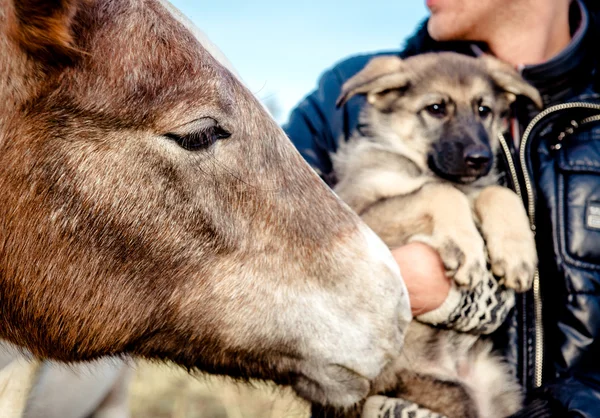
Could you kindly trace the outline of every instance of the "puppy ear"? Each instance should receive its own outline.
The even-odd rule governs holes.
[[[510,102],[516,100],[516,96],[523,96],[527,97],[539,108],[543,108],[543,101],[540,94],[537,89],[523,79],[510,65],[490,56],[483,56],[478,59],[482,60],[487,70],[495,84],[501,89],[508,93]]]
[[[400,89],[407,87],[409,82],[409,75],[405,64],[399,57],[390,55],[373,58],[363,69],[354,76],[345,82],[340,95],[335,105],[339,107],[346,103],[352,96],[359,94],[367,94],[367,99],[372,105],[377,99],[377,95],[387,90]]]
[[[11,35],[22,49],[37,59],[49,60],[55,62],[72,58],[77,52],[74,44],[72,32],[73,18],[81,1],[75,0],[13,0],[11,14]]]

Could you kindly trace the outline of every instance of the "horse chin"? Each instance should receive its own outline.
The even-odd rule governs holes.
[[[298,375],[292,386],[299,396],[319,404],[343,408],[350,407],[366,397],[370,389],[370,381],[365,377],[343,366],[333,364],[313,370],[309,373]]]

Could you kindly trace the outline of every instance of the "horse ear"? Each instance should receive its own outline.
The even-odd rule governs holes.
[[[543,101],[538,90],[522,78],[510,65],[492,57],[484,55],[478,59],[482,60],[494,83],[501,89],[508,93],[510,102],[515,100],[517,95],[527,97],[539,108],[543,108]]]
[[[19,45],[28,53],[35,57],[58,62],[73,58],[77,51],[74,45],[72,30],[73,19],[79,5],[80,0],[13,0],[12,35]]]
[[[361,71],[344,83],[341,93],[335,105],[339,107],[346,103],[352,96],[359,94],[367,94],[368,101],[373,104],[377,99],[379,94],[385,91],[390,90],[401,89],[407,86],[409,82],[409,75],[404,62],[397,56],[390,55],[373,58]]]

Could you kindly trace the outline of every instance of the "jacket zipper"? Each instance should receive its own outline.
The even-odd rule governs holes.
[[[527,144],[530,135],[536,125],[543,119],[549,115],[558,111],[578,108],[600,110],[600,104],[596,104],[583,102],[573,102],[552,106],[539,113],[528,125],[524,132],[520,142],[519,157],[519,161],[526,191],[527,203],[527,211],[530,223],[530,227],[535,235],[536,230],[535,217],[535,207],[533,187],[527,165]],[[542,323],[543,318],[539,270],[536,269],[533,284],[534,313],[535,319],[535,336],[534,351],[535,355],[534,364],[534,385],[536,388],[541,386],[543,382],[544,338],[544,333]],[[523,199],[519,184],[517,172],[510,150],[503,135],[500,135],[500,142],[506,156],[516,192]],[[585,118],[581,123],[585,123],[600,120],[600,115]]]
[[[503,134],[501,132],[498,136],[502,148],[505,155],[509,171],[512,178],[513,187],[515,192],[519,197],[525,205],[524,198],[522,194],[520,183],[511,150]],[[522,384],[526,387],[527,379],[523,377]],[[534,280],[534,288],[535,286],[535,279],[538,275],[538,270],[536,269]],[[536,342],[539,337],[536,332]],[[527,361],[525,361],[524,367],[526,367]],[[524,322],[526,321],[526,317],[523,318]],[[525,337],[522,341],[526,341]],[[536,317],[536,324],[537,322],[537,315]],[[537,359],[537,352],[536,357]],[[534,291],[535,294],[535,288]]]
[[[508,166],[513,182],[513,186],[517,195],[523,200],[521,189],[518,178],[517,172],[512,155],[510,148],[503,134],[501,133],[497,136],[499,136],[499,140],[502,148],[507,160]]]
[[[580,122],[580,126],[585,124],[588,123],[600,121],[600,115],[593,115],[595,116],[591,116],[584,119]]]

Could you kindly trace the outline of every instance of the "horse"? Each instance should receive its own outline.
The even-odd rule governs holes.
[[[336,197],[301,158],[278,125],[211,46],[162,0],[0,0],[0,335],[0,339],[28,351],[36,359],[69,363],[88,362],[106,357],[129,356],[173,362],[185,368],[244,380],[260,379],[291,386],[300,396],[312,402],[345,407],[366,397],[371,382],[401,351],[405,330],[411,318],[405,285],[387,247]]]

